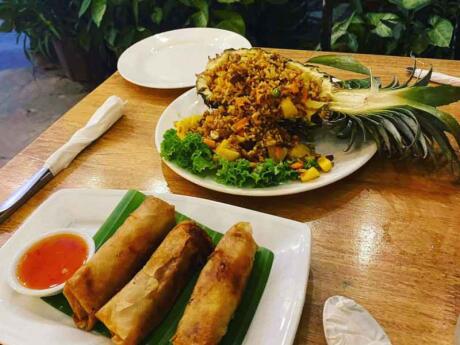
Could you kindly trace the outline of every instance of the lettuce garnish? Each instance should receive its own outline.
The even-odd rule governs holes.
[[[295,170],[291,168],[289,162],[276,162],[271,159],[266,159],[264,162],[253,164],[249,161],[241,158],[234,161],[228,161],[218,156],[202,141],[202,137],[196,133],[188,133],[183,140],[179,138],[175,129],[170,129],[165,132],[161,146],[161,157],[176,164],[180,167],[200,176],[211,176],[220,183],[232,186],[241,187],[254,187],[252,188],[275,186],[287,181],[299,179],[299,175]]]

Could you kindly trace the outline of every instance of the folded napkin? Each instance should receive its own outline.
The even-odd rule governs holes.
[[[326,340],[328,345],[391,345],[390,340],[376,320],[361,306],[352,300],[342,296],[332,296],[325,303],[323,311],[323,324]]]
[[[460,78],[441,73],[437,72],[432,72],[431,76],[430,81],[441,84],[449,85],[454,86],[460,86]],[[414,76],[418,78],[423,78],[429,71],[424,69],[420,69],[416,68],[415,71]],[[410,67],[406,69],[410,72],[414,71],[412,67]]]
[[[68,166],[72,161],[82,150],[108,130],[123,114],[123,110],[125,102],[120,98],[116,96],[110,96],[101,107],[99,107],[89,120],[86,125],[73,134],[70,140],[61,147],[48,158],[44,165],[51,171],[53,175],[57,175],[60,171]]]

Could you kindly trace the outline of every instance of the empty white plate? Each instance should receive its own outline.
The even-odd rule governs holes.
[[[160,33],[140,41],[133,45],[124,52],[119,59],[117,68],[123,78],[135,84],[146,87],[164,89],[190,87],[195,85],[196,75],[204,70],[209,58],[229,48],[250,48],[251,44],[245,37],[230,31],[211,28],[187,28]]]
[[[316,151],[322,154],[334,154],[334,167],[330,172],[321,174],[319,178],[309,182],[303,183],[299,181],[288,182],[274,187],[256,188],[242,188],[220,184],[210,177],[202,177],[195,175],[188,171],[171,162],[165,161],[166,164],[175,172],[187,180],[203,187],[221,192],[238,195],[259,196],[272,196],[293,194],[311,190],[325,186],[335,182],[351,174],[361,167],[376,153],[377,149],[375,142],[369,140],[358,146],[355,145],[351,150],[344,152],[348,144],[348,140],[338,139],[335,134],[326,131],[322,131],[317,134],[322,138],[316,142]],[[165,132],[169,129],[174,127],[174,122],[189,116],[202,114],[207,108],[202,99],[196,92],[195,88],[181,95],[168,106],[162,114],[157,124],[154,137],[157,150],[160,151],[161,143]]]
[[[14,255],[30,238],[55,229],[66,229],[86,234],[93,235],[108,216],[126,192],[125,190],[87,189],[63,189],[50,196],[20,227],[11,238],[0,250],[0,345],[68,345],[111,345],[110,339],[100,335],[79,330],[75,327],[71,318],[52,307],[39,298],[21,295],[12,290],[7,283],[5,274]],[[303,307],[309,273],[311,246],[311,233],[308,225],[294,221],[234,206],[203,199],[164,193],[156,196],[176,206],[176,210],[217,231],[224,232],[232,225],[240,221],[247,221],[252,224],[254,238],[258,244],[271,250],[275,255],[269,278],[256,312],[244,340],[243,345],[289,345],[293,343]]]

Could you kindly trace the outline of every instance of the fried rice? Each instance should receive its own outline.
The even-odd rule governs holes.
[[[309,82],[310,78],[306,78],[301,69],[289,68],[290,61],[278,54],[257,49],[253,49],[250,54],[227,54],[225,62],[202,73],[201,77],[205,79],[208,86],[213,94],[207,98],[207,103],[216,106],[204,113],[198,125],[192,130],[202,135],[204,142],[214,150],[224,141],[227,148],[238,152],[239,156],[253,162],[260,162],[269,157],[278,160],[283,160],[291,149],[299,143],[300,139],[298,135],[290,132],[280,124],[282,120],[300,118],[304,119],[307,123],[310,119],[307,100],[321,100],[321,84]]]

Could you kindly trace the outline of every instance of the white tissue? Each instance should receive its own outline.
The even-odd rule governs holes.
[[[55,175],[68,166],[77,155],[92,142],[97,139],[111,127],[123,114],[123,110],[125,102],[120,98],[116,96],[110,96],[101,107],[99,107],[89,120],[86,125],[74,133],[74,134],[67,143],[62,146],[47,159],[44,165],[46,167]]]
[[[342,296],[332,296],[325,303],[323,311],[323,323],[326,340],[328,345],[391,345],[390,340],[376,320],[361,306],[352,300]]]
[[[460,78],[452,76],[437,72],[432,72],[432,74],[430,80],[437,83],[442,84],[454,86],[460,86]],[[425,77],[428,72],[428,70],[420,69],[416,68],[414,75],[418,78],[422,78]]]

